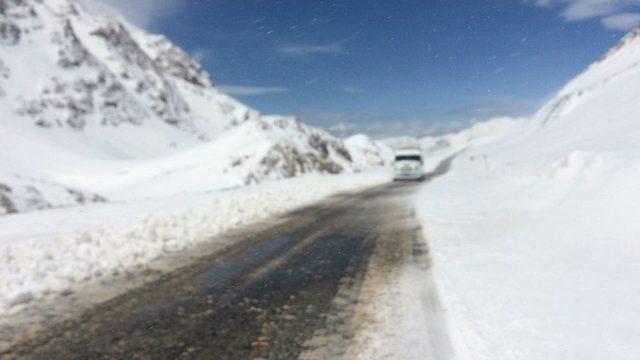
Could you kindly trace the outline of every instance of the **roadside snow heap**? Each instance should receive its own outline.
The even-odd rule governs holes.
[[[416,202],[434,258],[436,281],[448,313],[449,321],[459,358],[491,359],[640,359],[640,285],[640,83],[640,32],[639,28],[629,34],[605,56],[568,84],[526,124],[495,143],[468,149],[457,157],[449,174],[437,179],[422,190]]]

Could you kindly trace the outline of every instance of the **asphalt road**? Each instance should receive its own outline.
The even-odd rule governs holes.
[[[357,335],[355,325],[358,303],[363,301],[361,291],[364,277],[371,271],[385,272],[408,261],[429,267],[428,252],[405,199],[418,187],[419,183],[392,183],[358,193],[339,196],[314,206],[293,212],[277,223],[252,227],[236,235],[233,245],[212,254],[205,255],[151,283],[97,306],[78,317],[53,325],[0,355],[5,358],[64,359],[127,358],[169,359],[182,358],[241,359],[339,358],[348,353],[351,340]],[[447,171],[450,158],[427,176],[427,181]],[[372,270],[372,260],[375,256],[377,267]]]

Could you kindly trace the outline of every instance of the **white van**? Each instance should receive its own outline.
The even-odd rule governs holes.
[[[394,162],[394,180],[421,180],[424,178],[423,161],[421,150],[417,149],[396,150]]]

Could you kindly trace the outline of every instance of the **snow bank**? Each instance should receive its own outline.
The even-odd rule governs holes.
[[[468,149],[457,157],[449,173],[424,187],[416,198],[416,206],[432,251],[436,281],[449,317],[461,358],[494,359],[636,359],[640,357],[640,287],[636,284],[640,274],[640,133],[638,126],[640,83],[640,39],[632,33],[615,50],[572,82],[526,124],[498,142]]]
[[[16,215],[0,218],[0,288],[0,314],[18,311],[23,303],[48,297],[56,297],[62,292],[79,287],[91,281],[112,277],[116,278],[144,269],[151,260],[192,247],[205,241],[215,241],[214,237],[234,228],[280,214],[317,201],[339,192],[355,190],[389,181],[389,175],[383,171],[356,175],[312,176],[229,190],[126,203],[101,204]]]
[[[426,234],[432,247],[437,281],[456,328],[462,332],[468,352],[478,359],[601,359],[605,358],[630,359],[640,357],[640,329],[637,325],[640,319],[637,308],[640,298],[636,280],[640,275],[640,245],[637,240],[640,233],[640,201],[640,152],[598,154],[576,151],[527,172],[519,172],[491,160],[489,171],[474,152],[463,154],[454,164],[453,173],[425,187],[419,195],[418,213],[425,223]]]

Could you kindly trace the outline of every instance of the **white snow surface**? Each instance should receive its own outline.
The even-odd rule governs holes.
[[[559,94],[521,127],[494,143],[470,147],[456,158],[449,173],[426,185],[416,198],[416,204],[434,260],[434,273],[454,336],[459,358],[488,359],[640,359],[640,287],[637,280],[640,276],[640,136],[640,29],[636,29],[605,57],[568,84]]]
[[[408,136],[382,139],[380,142],[390,148],[396,150],[400,149],[421,148],[425,155],[436,153],[454,153],[463,149],[469,146],[476,146],[481,144],[494,142],[510,133],[523,125],[524,119],[520,118],[502,117],[497,117],[485,121],[473,122],[470,126],[459,131],[440,135],[428,136],[420,138]]]
[[[360,171],[382,166],[390,165],[393,161],[394,157],[393,150],[382,141],[372,139],[368,136],[364,134],[356,134],[344,140],[345,146],[351,155],[354,170]]]
[[[457,132],[436,136],[430,136],[419,139],[419,146],[427,153],[431,153],[444,150],[451,152],[458,151],[468,146],[476,146],[485,143],[491,143],[507,135],[515,129],[519,128],[525,120],[507,117],[497,117],[485,121],[473,123],[471,126]]]
[[[339,192],[357,190],[389,181],[390,175],[385,171],[329,176],[316,175],[232,189],[125,202],[96,204],[0,217],[0,279],[0,314],[8,314],[20,311],[23,301],[41,301],[58,296],[64,290],[74,290],[94,281],[118,277],[143,269],[151,260],[191,248],[200,243],[216,241],[216,237],[232,229],[287,212],[299,207],[313,203]]]

